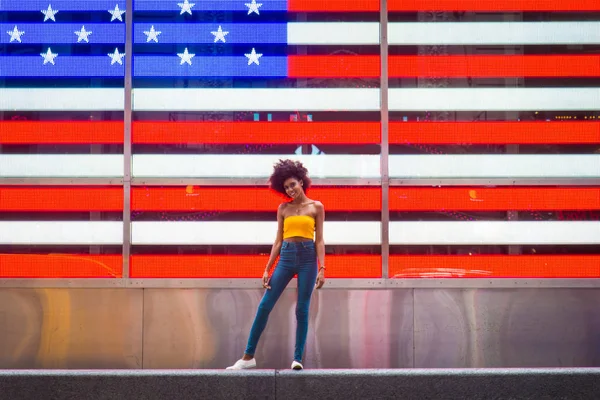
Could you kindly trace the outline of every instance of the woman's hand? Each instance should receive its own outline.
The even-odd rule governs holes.
[[[268,271],[265,270],[264,274],[263,275],[262,280],[263,288],[267,289],[271,289],[271,287],[269,284],[269,280],[270,280]]]
[[[316,289],[320,289],[324,284],[325,282],[324,269],[320,269],[316,280]]]

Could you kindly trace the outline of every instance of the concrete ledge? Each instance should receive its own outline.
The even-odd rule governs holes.
[[[127,400],[131,399],[158,400],[174,399],[179,400],[206,399],[222,400],[239,399],[266,400],[275,399],[275,370],[238,371],[190,370],[102,370],[87,371],[79,370],[0,370],[0,400],[39,400],[43,399],[62,400]]]
[[[205,370],[103,370],[92,371],[72,370],[0,370],[0,399],[22,400],[37,399],[75,400],[150,399],[175,399],[179,400],[198,399],[311,399],[486,399],[596,399],[600,390],[600,368],[556,369],[459,369],[335,370],[276,371],[272,370],[241,371]]]
[[[276,399],[332,399],[341,398],[364,399],[437,399],[479,399],[483,400],[502,399],[586,399],[597,398],[600,391],[600,368],[590,369],[423,369],[399,370],[306,370],[299,374],[292,371],[282,371],[277,374]]]

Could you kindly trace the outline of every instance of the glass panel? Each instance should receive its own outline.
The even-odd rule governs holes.
[[[39,2],[10,0],[0,3],[0,142],[0,181],[7,178],[29,178],[39,186],[0,186],[0,278],[122,278],[122,239],[123,187],[78,186],[78,178],[119,178],[123,177],[124,87],[125,66],[124,61],[125,39],[124,0],[110,2],[111,13],[105,1],[61,1],[39,8]],[[73,186],[48,186],[54,178],[68,178]]]
[[[599,44],[600,12],[560,2],[560,13],[550,3],[523,5],[528,10],[511,10],[515,4],[501,1],[487,12],[471,9],[478,4],[456,2],[439,2],[440,11],[410,10],[400,2],[391,2],[389,15],[390,25],[389,69],[390,73],[390,104],[398,103],[398,107],[390,106],[390,154],[595,154],[600,148],[600,103],[596,93],[600,83],[600,48]]]
[[[0,186],[0,278],[122,278],[122,239],[123,191],[122,187],[83,186]]]
[[[123,155],[123,127],[124,71],[125,25],[122,13],[116,13],[119,17],[111,21],[111,13],[107,12],[106,2],[63,2],[40,11],[38,2],[8,1],[0,5],[0,71],[0,96],[3,100],[0,109],[0,177],[81,177],[122,176],[122,158],[116,155]],[[125,9],[125,1],[113,1],[112,6]]]
[[[255,6],[232,2],[197,3],[189,7],[171,2],[136,0],[134,4],[134,52],[133,177],[139,179],[158,178],[175,180],[181,178],[202,178],[201,186],[158,187],[154,186],[134,187],[132,197],[133,242],[131,268],[132,277],[186,277],[207,278],[259,277],[267,261],[276,232],[276,209],[283,199],[262,186],[236,186],[240,179],[256,179],[265,183],[276,161],[281,158],[301,159],[312,178],[341,178],[357,180],[380,177],[380,64],[378,1],[369,1],[347,7],[325,2],[264,2]],[[307,195],[325,204],[327,227],[325,232],[329,277],[381,277],[380,241],[381,187],[330,187],[314,186]],[[363,242],[358,239],[335,241],[350,225],[373,230],[375,237]],[[229,180],[229,186],[210,185],[213,178]]]
[[[286,199],[263,187],[208,187],[204,186],[164,187],[133,187],[132,198],[133,243],[131,277],[176,277],[180,278],[205,277],[259,277],[268,259],[277,230],[276,211],[279,204]],[[324,229],[324,238],[326,246],[328,277],[367,278],[381,277],[380,242],[372,238],[364,239],[365,229],[377,236],[380,230],[381,189],[376,187],[310,187],[308,197],[322,201],[326,208],[326,223]],[[160,255],[165,263],[160,267],[152,257]]]
[[[266,2],[255,9],[228,2],[172,9],[174,3],[137,0],[134,4],[134,125],[133,129],[134,177],[187,177],[218,178],[267,177],[275,157],[252,158],[248,155],[310,156],[348,155],[311,168],[315,177],[369,178],[378,176],[379,157],[363,157],[380,155],[379,74],[379,12],[375,1],[346,13],[326,3],[293,4]],[[218,160],[204,155],[230,155],[221,161],[233,167],[216,175]],[[248,177],[250,164],[264,159],[264,166]],[[348,171],[342,167],[366,163],[365,168]]]
[[[461,187],[391,187],[390,192],[391,246],[390,277],[597,278],[600,253],[600,238],[595,232],[600,196],[599,187],[479,187],[469,184],[469,179],[505,178],[538,180],[538,184],[554,178],[570,179],[597,178],[600,174],[600,99],[598,93],[600,70],[600,7],[578,2],[520,2],[522,9],[515,10],[515,2],[430,1],[427,7],[438,11],[422,9],[423,3],[389,0],[390,176],[404,180],[434,178],[455,185],[460,178]],[[575,258],[556,258],[564,254]]]

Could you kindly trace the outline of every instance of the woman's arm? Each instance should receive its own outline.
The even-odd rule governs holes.
[[[264,272],[270,273],[269,272],[278,256],[279,256],[283,240],[283,208],[287,205],[283,202],[278,208],[277,212],[277,216],[278,226],[277,231],[276,238],[272,247],[271,253]]]
[[[321,269],[325,267],[325,247],[323,235],[323,228],[325,216],[324,207],[321,202],[316,202],[315,204],[317,212],[316,218],[315,237],[315,242],[318,261],[320,266],[320,272],[324,270]]]

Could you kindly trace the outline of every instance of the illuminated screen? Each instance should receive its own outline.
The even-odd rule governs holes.
[[[389,146],[389,175],[392,180],[389,193],[389,279],[440,278],[591,278],[600,276],[600,190],[597,183],[600,170],[600,122],[599,118],[600,36],[600,3],[592,1],[530,0],[467,1],[459,0],[389,0],[388,4]]]
[[[123,278],[123,261],[128,261],[131,279],[259,278],[268,258],[276,231],[276,208],[285,199],[265,187],[275,161],[287,157],[304,162],[314,182],[308,196],[324,202],[327,276],[333,279],[516,278],[599,278],[600,272],[600,2],[594,0],[387,0],[386,30],[381,30],[380,0],[312,0],[210,1],[134,0],[130,11],[123,0],[57,0],[53,2],[2,0],[0,10],[0,278]]]

